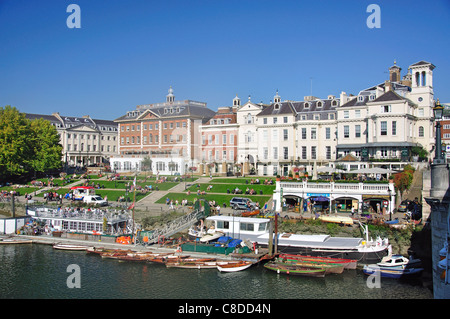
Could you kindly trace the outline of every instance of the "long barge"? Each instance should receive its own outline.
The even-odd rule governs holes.
[[[377,263],[388,254],[388,248],[389,244],[388,239],[377,238],[376,240],[368,240],[367,228],[366,231],[366,239],[361,238],[341,237],[334,237],[327,235],[308,235],[285,233],[272,234],[273,242],[277,244],[277,253],[297,254],[315,256],[354,259],[363,264]],[[224,232],[228,236],[240,239],[244,241],[249,241],[263,248],[268,248],[270,239],[269,228],[270,219],[264,218],[238,217],[221,215],[208,217],[206,220],[213,222],[215,230]]]

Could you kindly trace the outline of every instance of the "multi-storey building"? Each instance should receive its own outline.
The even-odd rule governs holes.
[[[372,159],[399,159],[408,160],[411,154],[411,148],[416,146],[426,148],[429,152],[434,144],[433,113],[432,109],[434,103],[433,96],[432,75],[433,65],[427,62],[421,61],[410,66],[410,72],[400,81],[400,68],[395,65],[390,68],[390,80],[378,85],[364,90],[354,97],[346,97],[343,104],[338,108],[337,117],[338,142],[337,147],[338,157],[344,156],[350,153],[358,158],[366,160]]]
[[[336,125],[336,110],[340,101],[333,96],[323,99],[307,95],[303,101],[282,101],[277,91],[273,104],[267,107],[257,115],[259,136],[261,143],[258,159],[259,166],[258,173],[264,175],[288,175],[293,167],[311,166],[313,164],[322,164],[330,161],[334,158],[332,154],[336,141],[335,137]]]
[[[210,173],[225,175],[232,175],[236,170],[235,166],[237,155],[238,124],[237,123],[237,109],[240,105],[240,99],[236,96],[233,100],[233,106],[219,107],[217,113],[210,120],[200,127],[201,137],[201,162],[199,166],[199,171],[207,175]]]
[[[63,148],[63,160],[68,167],[82,167],[97,164],[102,164],[109,163],[110,158],[117,153],[117,132],[118,134],[117,124],[109,120],[93,119],[88,116],[77,117],[69,116],[63,116],[58,113],[54,113],[51,115],[35,114],[25,113],[26,117],[31,120],[42,118],[49,121],[57,130],[60,136],[60,141]]]
[[[119,125],[118,140],[118,154],[111,159],[111,166],[113,170],[122,171],[138,171],[142,169],[141,164],[142,160],[147,157],[151,159],[151,171],[162,174],[184,174],[189,166],[198,166],[199,153],[201,140],[200,135],[200,126],[204,124],[214,116],[215,112],[207,108],[206,103],[189,100],[176,101],[171,87],[166,98],[166,102],[142,105],[138,105],[136,109],[128,112],[114,121]]]
[[[271,175],[288,175],[295,167],[311,172],[315,171],[314,167],[321,166],[350,156],[360,161],[375,160],[410,160],[413,147],[424,147],[429,153],[434,146],[433,109],[434,104],[433,73],[435,66],[428,62],[421,61],[409,66],[407,74],[401,78],[401,68],[394,63],[389,69],[389,80],[363,90],[357,95],[348,95],[342,91],[339,97],[331,95],[323,99],[308,95],[301,101],[282,100],[277,91],[271,104],[255,103],[249,98],[243,106],[237,95],[231,107],[220,107],[216,113],[206,107],[206,103],[187,100],[176,101],[170,88],[166,102],[140,106],[114,121],[119,124],[118,155],[113,158],[115,168],[119,170],[139,170],[142,158],[148,156],[152,159],[152,170],[164,173],[184,172],[183,168],[194,166],[203,174],[237,172],[244,174]]]

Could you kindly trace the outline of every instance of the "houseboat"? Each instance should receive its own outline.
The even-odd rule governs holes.
[[[304,255],[354,259],[363,264],[376,263],[381,261],[383,257],[387,255],[389,243],[387,239],[368,240],[368,236],[367,227],[365,227],[366,239],[361,238],[341,237],[332,237],[328,235],[308,235],[285,233],[277,233],[276,240],[278,253],[298,254]],[[225,235],[243,240],[247,240],[264,248],[268,248],[269,238],[269,224],[271,220],[266,218],[252,218],[228,216],[210,216],[206,220],[212,222],[216,231],[223,231]],[[272,237],[275,243],[275,233]]]
[[[133,224],[132,219],[128,213],[120,211],[93,209],[76,209],[60,208],[58,209],[41,206],[42,207],[29,207],[28,213],[34,220],[44,222],[45,228],[48,232],[55,231],[61,231],[100,235],[105,234],[114,235],[126,233],[131,233]]]

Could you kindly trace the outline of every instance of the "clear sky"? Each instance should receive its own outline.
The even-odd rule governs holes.
[[[361,90],[388,79],[388,68],[396,61],[405,75],[409,65],[422,60],[434,63],[434,93],[441,102],[450,102],[450,0],[332,0],[328,1],[234,0],[177,1],[173,0],[0,0],[0,106],[13,105],[23,112],[48,114],[59,112],[63,115],[78,116],[87,115],[101,119],[115,119],[140,104],[164,102],[169,87],[173,86],[176,99],[188,99],[205,102],[214,110],[221,106],[229,106],[237,93],[244,103],[250,94],[252,101],[270,103],[278,88],[281,99],[302,100],[307,94],[325,98],[330,94],[338,96],[341,91],[356,94]],[[81,28],[67,28],[66,21],[71,13],[65,12],[70,3],[78,4],[81,10]],[[366,11],[368,4],[379,4],[381,15],[381,28],[368,28],[366,21],[371,14]]]

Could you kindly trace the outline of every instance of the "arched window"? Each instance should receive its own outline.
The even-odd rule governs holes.
[[[424,137],[424,128],[423,126],[419,126],[419,127],[418,131],[419,137]]]
[[[416,86],[420,86],[420,73],[418,72],[415,73],[415,78]]]
[[[248,131],[247,134],[247,142],[250,143],[252,142],[252,135],[251,131]]]
[[[251,113],[248,113],[247,118],[247,124],[251,124],[253,122]]]
[[[421,82],[422,86],[426,86],[426,74],[424,70],[422,73],[422,77]]]

